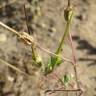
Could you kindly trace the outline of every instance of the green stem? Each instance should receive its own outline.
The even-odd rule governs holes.
[[[32,54],[32,58],[35,62],[36,60],[36,54],[33,46],[31,46]]]
[[[63,41],[64,42],[66,37],[69,32],[69,29],[73,15],[73,11],[72,13],[69,20],[67,22],[64,33],[59,46],[56,52],[56,54],[59,54],[61,51],[63,45]]]

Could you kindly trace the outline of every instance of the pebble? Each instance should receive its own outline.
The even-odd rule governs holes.
[[[14,80],[14,78],[10,76],[7,77],[10,82],[13,82]]]
[[[3,43],[7,41],[7,36],[5,34],[1,33],[0,36],[0,43],[3,42]]]

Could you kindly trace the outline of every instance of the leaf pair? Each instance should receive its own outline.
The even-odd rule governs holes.
[[[45,68],[45,75],[47,75],[47,74],[52,72],[55,67],[59,66],[62,62],[63,61],[60,57],[56,56],[53,57],[53,55],[49,60],[47,66]]]
[[[71,81],[73,77],[72,78],[71,74],[65,74],[62,79],[61,79],[64,85],[67,86],[70,81]]]

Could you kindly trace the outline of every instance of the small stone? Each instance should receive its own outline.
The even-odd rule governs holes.
[[[0,42],[6,42],[7,40],[7,36],[4,34],[0,34]]]
[[[42,28],[46,28],[47,26],[45,23],[41,23],[41,26]]]
[[[10,82],[13,82],[14,80],[14,78],[10,76],[7,77]]]

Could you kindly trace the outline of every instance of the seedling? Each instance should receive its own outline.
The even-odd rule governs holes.
[[[67,86],[72,79],[73,78],[71,74],[65,74],[62,79],[61,79],[65,87],[66,86],[67,88]]]
[[[59,45],[59,47],[58,47],[56,52],[55,53],[55,54],[59,56],[52,56],[50,58],[46,67],[45,68],[45,75],[47,75],[47,74],[52,72],[54,69],[55,68],[61,64],[62,63],[62,59],[59,57],[57,57],[60,56],[63,48],[64,42],[69,32],[69,29],[73,15],[73,11],[72,7],[71,7],[69,2],[68,1],[68,6],[67,7],[64,11],[64,19],[66,20],[66,24],[63,36]]]
[[[37,47],[45,52],[50,54],[52,55],[49,60],[47,66],[45,66],[45,71],[44,69],[45,75],[46,75],[52,72],[56,67],[60,65],[63,61],[64,60],[68,62],[73,64],[74,66],[75,75],[77,84],[77,89],[66,89],[67,85],[69,84],[72,79],[72,76],[70,74],[66,74],[63,76],[64,77],[59,79],[62,83],[63,86],[64,84],[63,89],[65,86],[65,89],[48,90],[45,92],[51,91],[49,92],[62,91],[66,91],[67,93],[70,92],[76,92],[76,96],[77,96],[77,92],[80,92],[79,96],[82,94],[82,90],[80,89],[79,84],[77,77],[77,72],[75,64],[76,64],[76,60],[74,52],[74,49],[72,53],[74,54],[73,55],[74,62],[62,57],[61,54],[63,47],[64,44],[63,43],[65,40],[68,34],[70,35],[71,48],[72,46],[72,39],[71,35],[69,31],[69,29],[73,15],[73,9],[70,5],[70,0],[68,0],[68,5],[66,9],[64,11],[64,19],[66,20],[66,24],[63,36],[59,45],[55,53],[53,53],[42,47],[36,42],[34,40],[29,34],[30,34],[30,31],[28,26],[27,15],[26,18],[26,24],[28,29],[28,33],[24,32],[19,32],[19,33],[15,30],[11,28],[4,24],[5,23],[0,22],[0,26],[1,26],[9,30],[9,31],[14,33],[24,41],[25,44],[26,42],[26,44],[31,46],[32,52],[32,60],[33,60],[35,64],[42,64],[42,61],[40,56],[39,55],[38,53],[37,55],[37,50],[35,50],[36,48]],[[4,63],[6,64],[4,65],[6,65],[15,70],[29,77],[31,76],[27,74],[26,73],[10,64],[3,62],[1,59],[0,61]],[[26,16],[26,13],[25,14]]]

